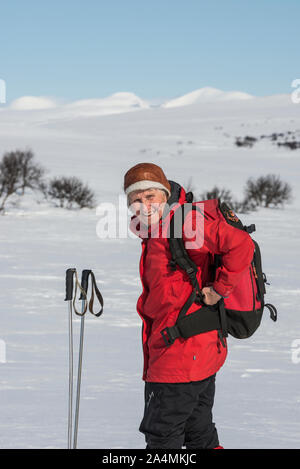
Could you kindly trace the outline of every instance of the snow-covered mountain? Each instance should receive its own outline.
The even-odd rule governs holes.
[[[228,92],[220,90],[215,88],[209,87],[204,87],[174,99],[168,101],[163,104],[162,107],[168,108],[184,106],[200,103],[206,103],[220,101],[225,101],[242,100],[251,99],[254,97],[251,95],[243,92],[237,91],[232,91]]]
[[[47,110],[49,118],[72,118],[80,116],[82,117],[106,115],[135,111],[142,109],[146,109],[150,107],[148,102],[140,98],[133,93],[127,92],[119,92],[105,98],[85,99],[67,103],[62,103],[55,99],[42,96],[24,96],[14,100],[7,108],[7,110],[16,111],[34,111],[33,115],[37,115],[35,111],[41,110],[42,111]]]
[[[57,101],[48,97],[40,96],[23,96],[12,101],[9,107],[9,109],[20,111],[51,109],[57,107]]]
[[[162,102],[158,104],[153,104],[154,101],[145,100],[131,92],[118,92],[103,98],[83,99],[71,102],[63,102],[52,97],[40,96],[24,96],[16,99],[6,106],[0,106],[0,114],[6,113],[7,119],[14,121],[40,121],[45,119],[50,121],[74,119],[84,117],[100,116],[156,109],[169,109],[181,107],[191,107],[201,112],[200,108],[206,105],[216,106],[220,105],[222,109],[226,103],[241,105],[243,103],[253,103],[254,108],[268,106],[281,105],[291,100],[288,95],[278,95],[262,97],[258,97],[239,91],[224,91],[210,87],[204,87],[179,97]],[[204,108],[205,113],[207,108]]]

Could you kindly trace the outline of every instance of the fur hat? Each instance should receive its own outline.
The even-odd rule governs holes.
[[[139,163],[127,171],[124,178],[124,191],[127,196],[133,191],[144,190],[152,188],[160,189],[166,191],[169,199],[171,192],[171,187],[162,169],[158,166],[152,163]]]

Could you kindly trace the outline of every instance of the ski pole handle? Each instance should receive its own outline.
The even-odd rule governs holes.
[[[66,294],[65,301],[71,301],[73,297],[73,276],[76,271],[76,269],[74,268],[68,268],[66,272]]]
[[[85,269],[82,272],[81,282],[81,286],[85,293],[87,294],[88,286],[88,278],[91,272],[91,270]],[[79,298],[79,300],[83,300],[87,298],[85,297],[84,296],[82,291],[81,294]]]

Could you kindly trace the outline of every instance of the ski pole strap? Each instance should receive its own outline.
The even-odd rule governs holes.
[[[91,276],[92,282],[92,290],[91,297],[89,303],[89,311],[98,318],[102,313],[103,311],[103,298],[97,286],[94,274],[92,270],[86,269],[82,271],[81,285],[87,297],[88,286],[88,282],[89,276]],[[101,306],[101,310],[95,314],[93,308],[95,293]],[[84,300],[85,298],[82,292],[80,298],[80,300]]]
[[[85,291],[82,287],[80,283],[78,277],[76,269],[75,271],[75,281],[76,279],[75,286],[75,292],[73,302],[73,306],[75,314],[79,316],[82,316],[86,313],[87,309],[87,296]],[[77,310],[75,304],[77,292],[77,289],[78,287],[81,292],[81,298],[85,300],[84,305],[84,307],[81,312]]]
[[[91,270],[90,273],[92,280],[92,290],[91,297],[89,303],[89,310],[94,316],[98,317],[102,314],[103,310],[104,303],[103,298],[97,286],[94,274]],[[101,306],[101,308],[96,314],[93,310],[93,307],[95,293]]]

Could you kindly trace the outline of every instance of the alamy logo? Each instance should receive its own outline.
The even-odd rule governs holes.
[[[291,347],[291,359],[293,364],[299,364],[300,362],[300,339],[296,339],[292,342]]]
[[[6,363],[6,344],[4,340],[0,340],[0,363]]]
[[[291,99],[294,104],[299,104],[300,102],[300,79],[296,79],[292,81],[291,86],[292,88],[296,88],[291,94]]]
[[[193,207],[192,203],[185,203],[183,211],[179,210],[172,211],[176,204],[169,206],[167,202],[162,204],[154,203],[149,207],[139,202],[138,204],[127,205],[127,197],[120,194],[118,205],[111,203],[104,203],[99,204],[96,210],[96,215],[100,217],[96,227],[96,233],[99,238],[104,239],[129,238],[134,238],[139,235],[144,238],[167,238],[171,236],[168,227],[173,216],[174,216],[174,237],[181,238],[184,233],[186,240],[186,249],[198,249],[202,247],[204,242],[204,203],[198,203],[197,208],[194,212],[193,217],[187,217]],[[164,213],[163,222],[165,228],[161,230],[158,223],[159,214]]]
[[[6,84],[5,80],[1,79],[0,80],[0,104],[5,104],[6,102]]]

